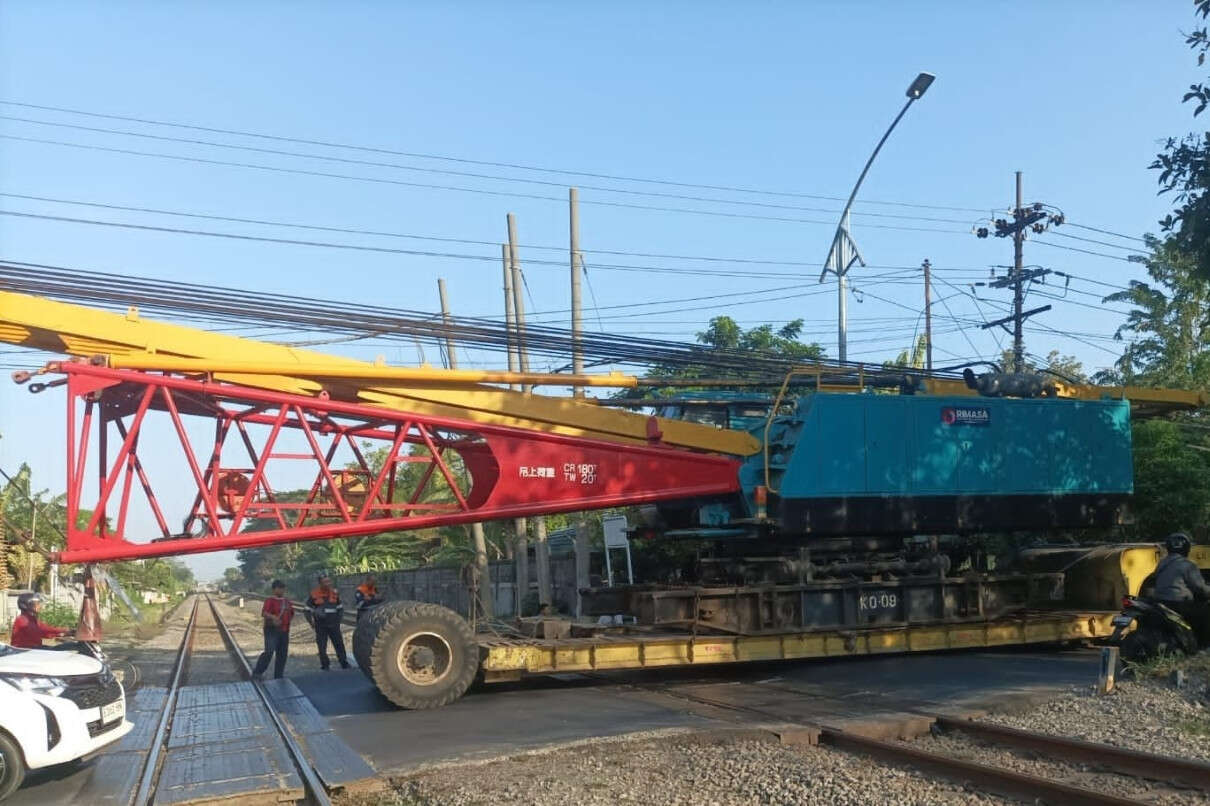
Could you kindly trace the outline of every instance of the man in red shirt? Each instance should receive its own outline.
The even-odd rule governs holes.
[[[262,610],[265,649],[256,662],[253,672],[253,679],[262,679],[271,657],[276,656],[274,660],[274,678],[278,679],[282,678],[288,654],[290,625],[294,612],[293,604],[285,596],[285,583],[280,580],[274,580],[271,585],[272,596],[265,600]]]
[[[43,638],[53,638],[69,634],[71,630],[54,627],[39,620],[38,614],[42,606],[41,597],[36,593],[24,593],[19,596],[17,602],[20,613],[13,622],[10,643],[12,647],[29,648],[43,648]]]

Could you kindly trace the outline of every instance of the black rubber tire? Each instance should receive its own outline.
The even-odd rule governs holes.
[[[373,642],[381,623],[389,613],[394,611],[399,606],[410,602],[388,602],[374,607],[367,612],[357,621],[352,640],[352,648],[354,656],[360,669],[367,678],[373,681],[370,658]]]
[[[138,666],[127,660],[111,660],[109,664],[111,670],[121,683],[125,692],[129,695],[138,689],[142,682],[141,671]]]
[[[0,778],[0,801],[7,799],[20,787],[24,780],[26,772],[23,754],[17,742],[7,733],[0,731],[0,756],[4,763],[4,770]]]
[[[1142,635],[1138,629],[1126,636],[1121,642],[1119,652],[1123,660],[1136,663],[1145,661],[1154,656],[1158,653],[1158,648],[1153,641],[1149,640],[1149,636]]]
[[[467,621],[450,609],[435,604],[415,602],[398,602],[380,606],[384,611],[380,617],[367,625],[366,634],[373,633],[369,655],[371,678],[381,693],[399,707],[416,710],[442,707],[456,700],[466,692],[478,672],[480,659],[478,643]],[[405,677],[398,661],[403,644],[418,633],[430,633],[439,637],[450,650],[443,675],[430,684],[419,684]]]

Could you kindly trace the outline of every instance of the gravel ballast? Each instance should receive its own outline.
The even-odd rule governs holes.
[[[996,804],[1008,801],[965,790],[961,785],[927,778],[915,772],[879,764],[862,757],[822,748],[780,745],[771,735],[769,739],[707,742],[690,737],[599,743],[576,748],[527,754],[484,764],[446,768],[396,781],[394,793],[374,802],[426,806],[462,806],[511,803],[539,806],[608,805],[623,803],[666,805],[738,806],[742,804],[968,804]]]

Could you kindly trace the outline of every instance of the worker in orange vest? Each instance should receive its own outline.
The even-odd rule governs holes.
[[[329,669],[329,660],[327,652],[327,644],[331,641],[341,668],[350,669],[341,632],[341,626],[343,607],[339,593],[333,585],[330,577],[322,573],[318,578],[318,587],[311,591],[308,603],[312,613],[321,668],[325,670]]]
[[[357,610],[356,615],[358,620],[370,608],[382,602],[376,586],[376,579],[375,575],[371,573],[366,575],[365,579],[362,584],[358,586],[355,593],[356,605]]]

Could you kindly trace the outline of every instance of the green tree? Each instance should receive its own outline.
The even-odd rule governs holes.
[[[1190,258],[1197,274],[1210,280],[1210,131],[1167,139],[1164,150],[1149,167],[1160,171],[1158,182],[1162,193],[1174,193],[1177,206],[1173,212],[1160,222],[1163,231],[1170,234],[1179,250]],[[1204,25],[1185,34],[1185,42],[1197,55],[1198,67],[1204,66],[1210,43],[1208,28]],[[1193,117],[1198,117],[1210,104],[1210,82],[1200,82],[1191,85],[1181,101],[1194,103]],[[1210,14],[1210,0],[1194,0],[1194,16],[1204,21]]]
[[[721,350],[730,352],[751,353],[755,356],[787,359],[792,362],[807,362],[824,358],[824,349],[817,343],[804,342],[799,339],[804,323],[802,319],[797,319],[777,328],[769,323],[745,330],[729,316],[716,316],[710,320],[705,330],[696,334],[697,342],[704,346],[700,347],[701,363],[654,365],[648,374],[653,377],[687,380],[699,378],[730,378],[743,379],[751,374],[742,370],[717,368],[712,360],[711,352]],[[670,387],[656,390],[627,390],[619,396],[628,397],[674,394],[676,390]]]
[[[1135,470],[1135,494],[1132,508],[1136,521],[1132,530],[1137,537],[1155,540],[1177,529],[1189,532],[1204,540],[1207,536],[1207,526],[1210,522],[1210,442],[1205,431],[1196,431],[1182,426],[1180,422],[1153,420],[1136,424],[1133,430]]]
[[[1146,242],[1152,254],[1140,260],[1146,268],[1151,282],[1131,281],[1129,288],[1106,297],[1104,302],[1125,303],[1131,306],[1127,319],[1114,336],[1120,340],[1130,340],[1125,353],[1110,371],[1099,375],[1097,380],[1104,382],[1184,389],[1204,389],[1210,387],[1210,281],[1198,275],[1195,260],[1181,249],[1176,239],[1171,237],[1163,241],[1147,235]]]
[[[1130,311],[1115,337],[1128,343],[1123,356],[1111,369],[1097,374],[1096,381],[1103,383],[1196,390],[1210,387],[1210,283],[1199,274],[1195,259],[1182,250],[1178,239],[1145,237],[1151,254],[1141,260],[1150,280],[1132,282],[1129,288],[1104,298],[1106,302],[1129,304]],[[1132,506],[1136,521],[1130,536],[1154,540],[1175,529],[1183,529],[1205,537],[1210,511],[1210,440],[1204,416],[1197,412],[1175,416],[1172,420],[1136,421],[1133,427],[1135,494]]]
[[[925,367],[927,351],[927,337],[921,333],[911,351],[904,350],[892,361],[884,362],[884,367],[891,368],[912,368],[921,369]]]
[[[1026,355],[1025,371],[1041,371],[1053,374],[1060,378],[1079,383],[1086,383],[1089,379],[1081,361],[1074,356],[1061,354],[1059,350],[1051,350],[1045,357]],[[1013,351],[1009,349],[1004,349],[1001,356],[1001,366],[1010,368],[1013,364]]]

